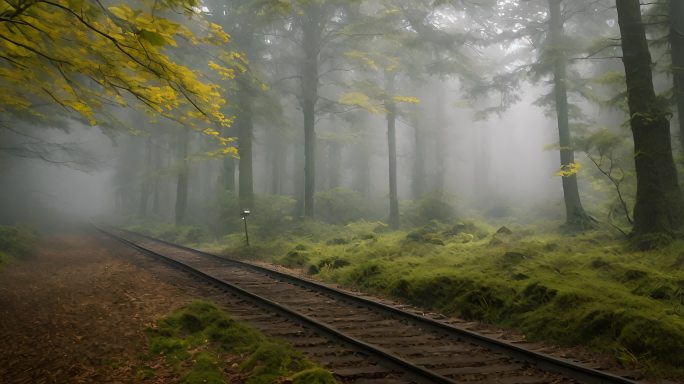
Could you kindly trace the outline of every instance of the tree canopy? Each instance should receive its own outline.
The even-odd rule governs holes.
[[[109,120],[112,107],[139,107],[155,115],[164,116],[218,138],[215,127],[230,126],[232,118],[221,113],[226,101],[221,94],[222,90],[200,71],[181,64],[173,58],[184,50],[229,43],[230,38],[218,25],[202,21],[198,0],[139,1],[130,6],[123,4],[112,6],[98,0],[3,0],[0,5],[0,84],[4,92],[0,93],[0,112],[16,116],[28,114],[41,116],[41,106],[58,105],[93,125]],[[223,78],[233,78],[235,71],[229,61],[240,58],[226,54],[205,64]],[[181,18],[196,18],[197,30],[192,30],[183,24]],[[224,144],[229,140],[218,137]]]

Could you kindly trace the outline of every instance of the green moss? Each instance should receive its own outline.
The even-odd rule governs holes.
[[[187,342],[181,339],[172,338],[172,337],[151,334],[150,344],[149,348],[151,353],[160,355],[164,355],[168,359],[173,362],[185,360],[190,356],[187,350],[188,346]]]
[[[618,338],[618,340],[623,346],[641,359],[648,360],[648,362],[659,369],[667,369],[670,367],[677,367],[681,370],[684,365],[684,326],[682,326],[681,321],[671,321],[675,318],[663,319],[654,319],[638,317],[633,317],[631,321],[622,328]]]
[[[642,251],[654,250],[666,247],[672,243],[674,239],[670,235],[661,233],[652,233],[650,234],[646,234],[635,236],[630,239],[630,244],[633,248],[637,250]]]
[[[193,384],[206,383],[225,383],[224,370],[220,356],[227,354],[245,356],[244,362],[240,368],[247,378],[247,383],[253,384],[274,382],[302,371],[316,367],[300,353],[286,343],[268,340],[256,330],[237,322],[213,304],[201,300],[183,307],[157,322],[156,327],[148,329],[149,348],[152,355],[161,355],[181,373],[182,377],[181,383]],[[154,375],[146,366],[138,370],[139,377]]]
[[[180,381],[181,384],[225,384],[224,374],[214,356],[206,352],[201,352],[193,357],[193,363],[188,373]]]
[[[329,371],[319,368],[311,368],[302,371],[292,376],[292,384],[332,384],[336,383],[335,379]]]
[[[11,226],[0,225],[0,268],[15,259],[24,257],[28,255],[32,252],[37,241],[37,235],[31,227],[23,225]]]
[[[293,249],[280,259],[279,258],[279,263],[285,266],[290,267],[302,267],[309,262],[309,257],[307,256],[306,251],[301,250]]]
[[[136,372],[136,378],[140,380],[144,380],[153,378],[154,377],[156,373],[154,369],[148,366],[144,366],[139,368],[138,368]]]
[[[5,265],[11,262],[13,259],[11,256],[4,252],[0,251],[0,269]]]
[[[641,366],[654,374],[669,375],[683,374],[680,362],[664,340],[672,340],[676,345],[684,336],[684,259],[684,241],[678,240],[654,250],[639,251],[611,233],[598,230],[571,234],[548,231],[549,224],[541,228],[512,225],[492,227],[485,224],[463,221],[449,226],[433,220],[419,227],[404,231],[374,231],[378,223],[367,222],[351,223],[334,231],[329,228],[306,235],[298,231],[284,232],[267,245],[272,260],[277,261],[297,246],[307,259],[297,263],[322,279],[378,294],[387,295],[430,309],[520,329],[532,340],[545,340],[570,345],[583,345]],[[260,253],[259,258],[269,259],[268,254]],[[370,239],[362,238],[363,234],[374,234]],[[647,323],[649,332],[640,330]],[[658,341],[659,333],[667,338]]]
[[[241,366],[241,370],[249,373],[248,384],[269,384],[275,382],[278,377],[287,376],[289,373],[301,371],[305,369],[311,368],[311,364],[297,351],[292,349],[289,345],[279,342],[265,342],[258,347]]]

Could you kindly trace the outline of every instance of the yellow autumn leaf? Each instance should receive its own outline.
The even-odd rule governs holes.
[[[576,174],[580,171],[582,167],[581,164],[577,163],[568,163],[570,164],[565,164],[561,166],[561,168],[557,173],[558,176],[564,177],[568,177],[572,176]]]
[[[403,103],[416,104],[420,103],[420,101],[417,97],[403,96],[394,96],[392,100],[396,103]]]

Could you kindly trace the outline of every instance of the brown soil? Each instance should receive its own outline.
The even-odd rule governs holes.
[[[156,378],[145,382],[172,382],[177,380],[172,370],[164,368],[159,359],[145,360],[146,346],[144,330],[156,320],[182,305],[202,295],[203,288],[186,276],[162,280],[148,268],[140,268],[146,261],[121,245],[96,234],[89,235],[81,233],[53,235],[44,239],[33,256],[9,266],[0,272],[0,383],[136,383],[143,382],[135,376],[141,366],[150,365],[156,367]]]

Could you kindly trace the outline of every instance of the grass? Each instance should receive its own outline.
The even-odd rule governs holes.
[[[607,231],[563,234],[533,227],[517,226],[498,228],[472,221],[446,225],[435,222],[410,230],[388,232],[384,224],[364,221],[343,226],[333,226],[315,222],[301,223],[290,231],[267,239],[253,236],[253,247],[247,249],[239,235],[229,235],[226,253],[232,256],[265,260],[304,270],[325,280],[383,295],[391,296],[429,309],[524,331],[528,339],[552,341],[564,345],[584,345],[593,350],[610,354],[627,366],[638,366],[653,376],[684,376],[684,241],[678,240],[662,249],[646,252],[632,251],[624,240]]]
[[[18,258],[26,257],[32,251],[37,240],[37,235],[31,227],[22,225],[15,226],[0,226],[0,269]]]
[[[159,321],[147,331],[150,353],[154,356],[161,356],[182,375],[180,383],[193,384],[205,383],[218,384],[229,382],[226,373],[238,375],[248,384],[264,384],[278,382],[282,380],[299,384],[329,384],[335,382],[330,372],[316,366],[288,344],[280,341],[268,339],[256,330],[236,321],[212,303],[197,301],[181,308]],[[138,369],[138,377],[142,379],[154,377],[154,370],[146,366]],[[238,363],[226,366],[227,360]]]

